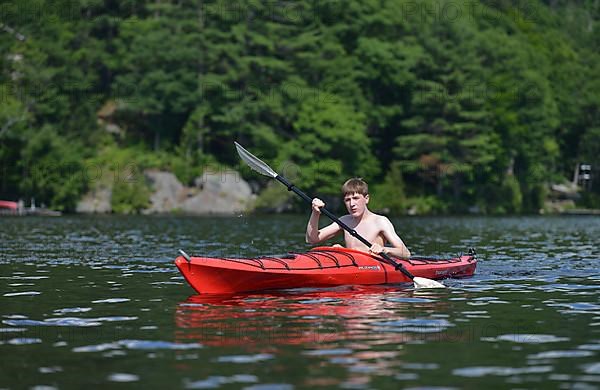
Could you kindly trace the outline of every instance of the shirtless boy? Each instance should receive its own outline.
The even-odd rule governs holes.
[[[342,216],[340,220],[358,233],[368,241],[372,243],[372,248],[368,247],[344,230],[345,247],[369,252],[375,254],[383,253],[405,259],[411,258],[410,252],[395,231],[394,227],[387,217],[373,213],[366,207],[369,201],[368,184],[359,178],[353,178],[346,181],[342,187],[345,205],[349,214]],[[332,238],[343,229],[335,222],[319,230],[318,224],[321,213],[320,209],[325,206],[324,202],[315,197],[312,202],[312,212],[306,229],[306,243],[315,244]],[[392,246],[385,246],[387,242]]]

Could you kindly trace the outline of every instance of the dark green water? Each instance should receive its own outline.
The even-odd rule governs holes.
[[[475,278],[446,281],[447,289],[422,291],[405,286],[354,287],[298,290],[224,297],[196,296],[171,263],[180,247],[192,254],[251,256],[304,250],[304,217],[243,217],[235,218],[69,217],[52,219],[0,218],[0,388],[102,388],[107,387],[288,389],[297,388],[600,388],[600,217],[463,218],[410,218],[393,220],[399,232],[415,255],[455,255],[473,245],[481,258]]]

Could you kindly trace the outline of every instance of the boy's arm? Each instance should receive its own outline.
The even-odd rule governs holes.
[[[306,235],[305,239],[308,244],[315,244],[322,241],[326,240],[332,237],[338,233],[341,229],[337,223],[333,223],[319,230],[318,228],[318,224],[320,216],[320,208],[324,207],[324,203],[315,197],[312,204],[312,212],[309,221],[307,225]]]
[[[312,245],[329,239],[335,236],[341,229],[335,222],[319,230],[318,230],[312,230],[312,234],[310,237],[309,235],[308,227],[307,229],[306,242]],[[310,226],[310,220],[309,223]],[[311,218],[312,220],[312,215]]]
[[[387,217],[382,217],[380,221],[382,228],[382,232],[387,242],[388,242],[393,246],[389,247],[382,248],[382,251],[388,254],[404,259],[409,259],[411,255],[410,251],[407,248],[402,240],[397,234],[393,225]]]

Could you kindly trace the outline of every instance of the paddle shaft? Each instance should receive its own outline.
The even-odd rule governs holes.
[[[372,244],[359,234],[356,230],[351,228],[332,213],[324,207],[321,208],[321,213],[325,215],[354,237],[370,248]],[[287,187],[288,191],[292,191],[299,196],[305,201],[310,204],[312,204],[312,199],[306,194],[282,176],[278,175],[274,178]],[[400,263],[398,263],[385,253],[381,252],[379,255],[393,264],[394,264],[396,270],[400,271],[412,280],[414,280],[414,276]]]

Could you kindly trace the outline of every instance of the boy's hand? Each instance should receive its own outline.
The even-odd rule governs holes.
[[[384,246],[383,248],[381,245],[375,243],[369,248],[369,252],[373,254],[376,254],[387,253]]]
[[[314,198],[312,201],[312,208],[313,212],[315,212],[319,214],[321,213],[321,211],[320,209],[325,206],[325,203],[321,200],[318,198]]]

